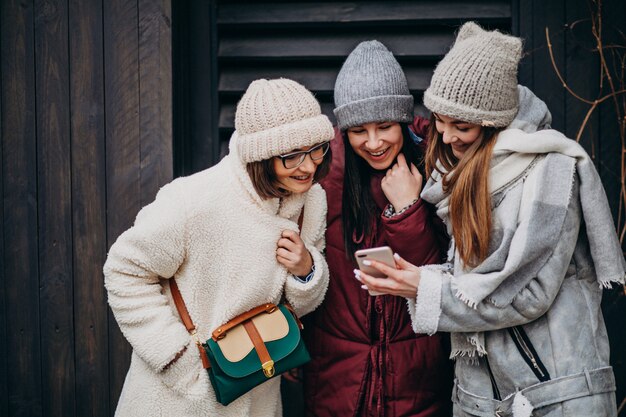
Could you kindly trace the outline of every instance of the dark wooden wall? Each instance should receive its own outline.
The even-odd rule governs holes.
[[[172,180],[171,0],[63,0],[31,1],[3,0],[0,7],[1,79],[0,98],[2,221],[2,283],[0,291],[0,416],[108,416],[113,413],[130,360],[130,350],[108,310],[101,269],[109,246],[121,232],[129,227],[140,207],[153,199],[160,185]]]
[[[346,55],[362,40],[379,39],[395,53],[406,72],[418,113],[426,114],[420,103],[433,67],[450,45],[457,27],[466,20],[476,20],[488,27],[511,31],[527,39],[519,79],[549,104],[556,128],[573,137],[588,107],[567,94],[554,74],[547,52],[543,28],[551,28],[556,60],[568,83],[583,96],[594,98],[598,93],[598,61],[590,47],[587,0],[366,1],[362,2],[227,1],[161,0],[0,0],[0,159],[1,226],[0,287],[0,416],[112,416],[128,366],[131,351],[107,308],[101,268],[109,246],[132,222],[139,209],[152,200],[159,187],[174,176],[199,171],[217,162],[225,151],[232,130],[235,104],[253,78],[286,76],[298,80],[315,92],[325,113],[332,117],[333,82]],[[614,210],[618,209],[620,148],[614,114],[608,102],[593,117],[582,144],[594,155]],[[626,340],[622,322],[626,307],[618,301],[606,308],[621,399],[626,392]],[[604,0],[605,32],[615,26],[626,32],[626,1]],[[612,42],[625,42],[611,31]],[[569,23],[583,19],[572,29]]]

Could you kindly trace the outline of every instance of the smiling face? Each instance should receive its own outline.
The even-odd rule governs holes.
[[[389,168],[402,148],[403,144],[403,138],[401,125],[396,122],[373,122],[357,126],[347,129],[347,135],[350,144],[355,153],[366,161],[373,169],[382,170]]]
[[[273,166],[277,185],[281,188],[292,193],[303,193],[308,191],[313,184],[314,176],[319,165],[323,162],[323,158],[319,159],[313,160],[310,154],[306,156],[301,164],[294,168],[289,169],[285,167],[280,157],[273,158]],[[294,150],[293,152],[310,150],[313,147],[309,146]]]
[[[461,159],[467,150],[480,136],[482,132],[482,128],[480,125],[469,123],[440,114],[434,114],[436,130],[442,137],[445,144],[450,146],[454,155],[457,159]]]

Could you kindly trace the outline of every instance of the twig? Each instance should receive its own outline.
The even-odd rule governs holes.
[[[554,70],[562,85],[569,93],[579,100],[588,104],[592,105],[594,102],[581,97],[572,90],[567,84],[563,78],[556,64],[553,52],[551,41],[549,35],[549,30],[546,26],[545,31],[546,37],[549,54]]]
[[[626,396],[622,401],[617,411],[618,416],[622,410],[623,410],[626,405]]]
[[[580,126],[580,127],[576,136],[576,142],[579,142],[581,138],[582,134],[591,115],[596,108],[598,104],[598,101],[596,100],[589,109],[583,121]]]

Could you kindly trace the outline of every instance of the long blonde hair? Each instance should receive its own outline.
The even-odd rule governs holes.
[[[425,168],[428,178],[435,170],[443,175],[442,181],[443,189],[450,194],[449,211],[453,234],[459,255],[464,264],[471,267],[476,266],[488,256],[488,252],[492,226],[491,207],[491,200],[488,180],[491,156],[500,129],[489,127],[483,127],[478,139],[470,145],[461,159],[457,159],[453,154],[450,146],[443,143],[442,136],[436,131],[434,114],[431,118],[428,136],[429,140],[425,158]]]

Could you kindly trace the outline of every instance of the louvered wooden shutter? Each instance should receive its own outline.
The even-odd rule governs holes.
[[[349,52],[361,41],[375,39],[385,44],[396,56],[405,71],[411,92],[415,97],[417,114],[427,114],[421,105],[423,91],[428,87],[433,68],[453,43],[455,29],[466,20],[474,20],[487,27],[511,30],[511,1],[443,1],[313,2],[217,1],[215,5],[214,58],[217,62],[215,85],[217,91],[215,95],[218,119],[211,141],[219,140],[219,153],[222,157],[227,151],[228,141],[234,128],[234,115],[237,102],[251,81],[260,78],[288,77],[300,82],[313,92],[321,103],[323,112],[333,120],[333,88],[337,73]]]

